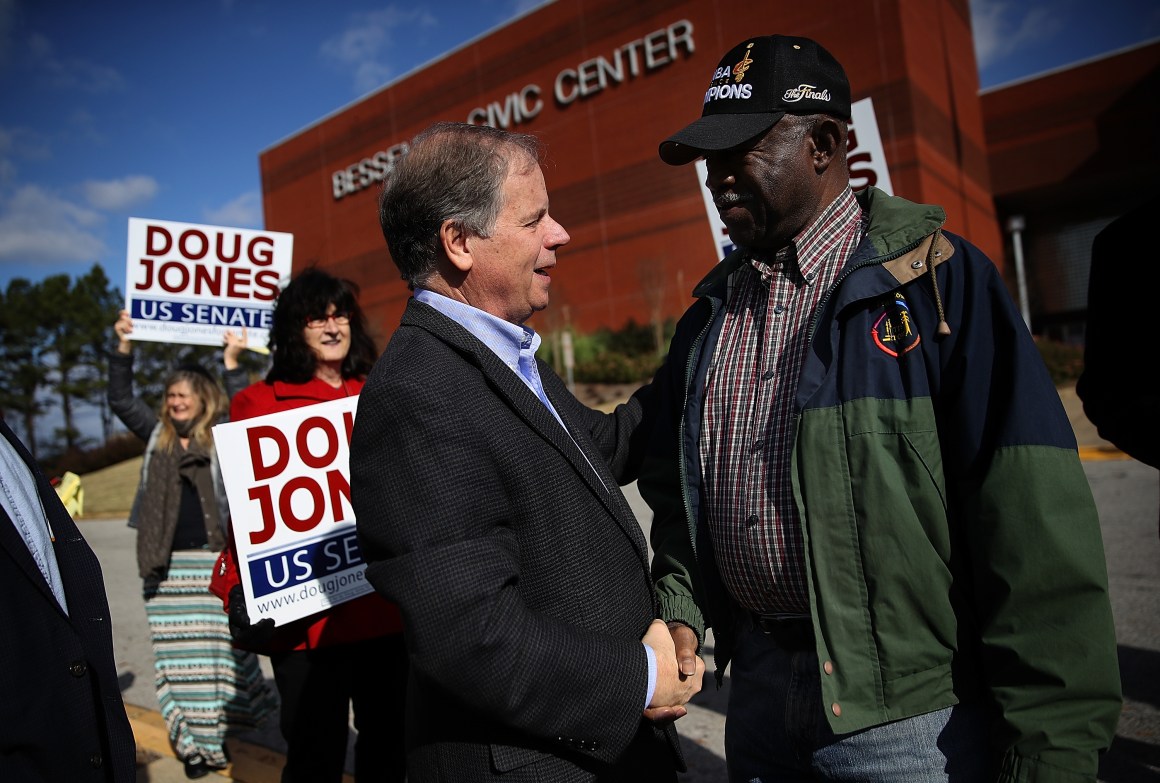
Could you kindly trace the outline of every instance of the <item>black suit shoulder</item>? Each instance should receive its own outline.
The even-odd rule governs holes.
[[[54,551],[64,585],[68,614],[60,608],[8,514],[0,507],[0,629],[0,687],[5,707],[0,712],[0,781],[108,781],[130,783],[136,779],[135,744],[119,688],[113,654],[111,620],[100,564],[44,475],[1,419],[0,436],[8,439],[34,473],[39,496],[55,534]]]

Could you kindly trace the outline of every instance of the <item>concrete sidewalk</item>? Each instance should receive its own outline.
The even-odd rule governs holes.
[[[1131,459],[1126,455],[1109,442],[1100,437],[1096,428],[1083,413],[1082,402],[1076,394],[1074,384],[1057,388],[1061,400],[1073,429],[1079,449],[1081,460]]]
[[[137,745],[137,783],[176,783],[187,780],[182,762],[176,758],[169,744],[166,725],[157,710],[126,704]],[[281,753],[251,742],[228,740],[227,744],[232,761],[228,768],[205,776],[202,780],[212,783],[223,779],[249,783],[278,783],[285,758]],[[354,783],[353,775],[344,775],[344,783]]]

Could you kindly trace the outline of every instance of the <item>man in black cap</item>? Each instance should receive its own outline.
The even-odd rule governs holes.
[[[994,264],[967,241],[944,230],[945,210],[895,198],[873,188],[854,195],[845,158],[851,93],[844,69],[826,49],[807,38],[766,35],[731,48],[714,71],[699,119],[660,144],[660,157],[674,166],[705,158],[708,188],[737,248],[699,283],[657,379],[659,421],[638,487],[653,509],[654,578],[680,661],[688,663],[712,626],[718,682],[732,663],[725,746],[731,780],[1014,781],[1095,781],[1098,753],[1110,745],[1122,702],[1099,521],[1067,418],[1051,379]]]

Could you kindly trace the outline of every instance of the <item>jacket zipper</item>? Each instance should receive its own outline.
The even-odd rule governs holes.
[[[858,270],[867,266],[884,264],[919,247],[926,236],[911,244],[884,256],[877,256],[857,265],[844,269],[839,276],[823,295],[816,308],[807,333],[807,344],[812,345],[814,334],[821,314],[824,310],[826,304],[831,296],[849,276]]]
[[[685,445],[685,434],[690,391],[695,367],[694,359],[702,342],[713,324],[720,306],[719,299],[708,297],[711,308],[710,317],[690,347],[686,368],[684,394],[681,409],[678,433],[678,443],[682,501],[691,545],[695,558],[697,554],[696,523],[692,516],[688,490],[688,472]]]

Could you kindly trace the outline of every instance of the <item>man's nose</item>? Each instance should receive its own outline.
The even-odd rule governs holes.
[[[555,248],[567,244],[570,240],[570,236],[563,226],[553,219],[554,229],[549,235],[550,247]]]
[[[725,161],[715,156],[706,156],[706,187],[713,192],[727,186],[733,186],[736,181],[732,170]]]

